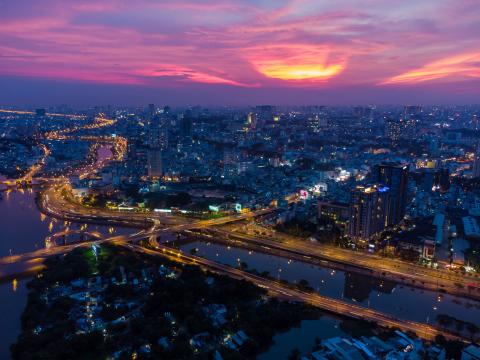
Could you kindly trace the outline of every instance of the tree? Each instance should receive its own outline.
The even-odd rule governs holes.
[[[298,348],[294,348],[290,353],[288,357],[288,360],[299,360],[301,354],[299,349]]]
[[[467,329],[471,336],[471,339],[474,340],[474,337],[476,333],[480,330],[479,327],[472,323],[468,323],[466,326]]]

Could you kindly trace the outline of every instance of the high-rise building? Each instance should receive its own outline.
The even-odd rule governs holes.
[[[311,108],[307,118],[309,128],[314,132],[319,132],[328,125],[327,114],[324,106],[317,106]]]
[[[249,128],[254,129],[256,128],[257,122],[257,117],[255,113],[251,112],[247,113],[246,124]]]
[[[400,139],[401,135],[401,125],[399,121],[391,120],[387,120],[385,123],[385,136],[390,139],[394,141],[396,141]]]
[[[353,239],[359,241],[367,241],[384,230],[387,225],[387,210],[389,194],[389,187],[379,184],[367,186],[358,186],[352,191],[351,196],[350,207],[349,236]]]
[[[182,138],[191,138],[192,135],[193,121],[191,114],[186,114],[181,118],[179,120],[180,130],[180,134]]]
[[[148,144],[150,148],[163,150],[167,149],[168,145],[168,126],[166,119],[159,115],[155,115],[149,123],[148,134]]]
[[[163,176],[164,171],[163,160],[163,151],[168,148],[168,134],[167,119],[160,114],[155,114],[148,124],[148,141],[147,162],[148,176],[155,178]]]
[[[386,185],[390,190],[387,214],[387,225],[390,226],[398,224],[404,218],[406,206],[407,198],[408,174],[408,165],[396,163],[381,163],[383,164],[376,165],[373,170],[373,182]]]
[[[472,117],[471,124],[472,129],[475,130],[479,130],[480,128],[480,118],[475,113]]]
[[[156,113],[156,109],[154,104],[148,104],[147,112],[147,116],[149,120],[153,119]]]
[[[406,139],[411,139],[415,137],[417,133],[417,130],[418,120],[414,118],[409,118],[405,119],[405,118],[400,120],[400,122],[401,132],[400,137]]]
[[[415,105],[405,105],[404,108],[403,117],[404,119],[417,118],[421,115],[423,110],[422,107],[423,106]]]
[[[150,148],[147,153],[147,157],[148,175],[150,177],[157,178],[163,176],[163,165],[162,152],[160,149],[156,148]]]
[[[385,122],[385,136],[389,138],[394,141],[401,139],[411,139],[416,136],[417,130],[418,121],[416,118],[408,116],[410,117],[404,117],[397,120],[390,119]]]

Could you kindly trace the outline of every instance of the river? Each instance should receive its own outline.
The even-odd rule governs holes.
[[[260,272],[267,271],[275,278],[295,282],[304,279],[319,293],[323,295],[372,308],[399,318],[408,319],[419,322],[435,323],[438,314],[446,314],[465,321],[472,322],[480,327],[480,302],[416,288],[370,277],[331,269],[301,262],[296,262],[283,258],[240,248],[230,247],[222,244],[200,241],[180,245],[183,251],[189,252],[193,249],[198,249],[197,255],[226,264],[237,267],[241,262],[246,263],[249,269],[255,269]]]
[[[29,189],[7,192],[2,192],[0,202],[0,257],[32,251],[44,247],[46,237],[56,232],[64,230],[66,225],[64,221],[51,218],[40,213],[35,202],[36,191]],[[16,279],[16,285],[11,281],[0,282],[0,312],[2,316],[2,325],[0,329],[0,359],[9,359],[9,345],[14,342],[20,331],[20,317],[26,304],[27,292],[26,285],[28,279]],[[70,229],[86,228],[90,231],[97,231],[105,236],[112,234],[126,234],[136,231],[130,228],[109,228],[104,226],[87,224],[68,224]],[[77,240],[78,234],[69,238],[68,240]]]
[[[436,293],[354,274],[294,261],[257,252],[201,241],[195,241],[181,246],[183,251],[188,252],[192,249],[198,249],[197,255],[235,266],[242,262],[246,263],[250,269],[256,268],[259,272],[267,271],[274,277],[294,282],[304,279],[320,294],[362,304],[392,315],[421,322],[434,323],[437,314],[447,314],[480,326],[480,306],[479,302]],[[35,190],[21,190],[3,193],[0,202],[0,256],[4,256],[31,251],[43,247],[45,238],[53,233],[63,230],[66,224],[62,221],[50,218],[40,213],[35,204]],[[274,339],[275,344],[265,353],[260,356],[260,360],[276,359],[286,357],[293,347],[297,347],[304,353],[308,352],[314,344],[315,337],[326,338],[345,334],[339,327],[341,321],[336,317],[324,316],[317,320],[303,321],[299,327],[278,335]],[[20,331],[20,316],[25,306],[27,293],[26,284],[29,279],[18,279],[15,284],[11,281],[0,283],[0,311],[3,315],[3,324],[0,330],[0,359],[9,359],[9,345],[14,342]],[[104,226],[88,225],[88,231],[97,231],[107,236],[111,232],[119,234],[133,231],[132,229],[108,228]],[[70,228],[85,226],[85,224],[69,224]]]

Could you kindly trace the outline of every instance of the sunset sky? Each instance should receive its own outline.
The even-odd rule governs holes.
[[[267,102],[276,104],[331,103],[391,103],[402,102],[477,103],[480,96],[480,4],[478,0],[404,0],[400,1],[310,0],[206,0],[202,1],[162,0],[0,0],[0,103],[34,104],[53,103],[89,104],[93,103],[134,104],[153,102],[177,104],[242,104]]]

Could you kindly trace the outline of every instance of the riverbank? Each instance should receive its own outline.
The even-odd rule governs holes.
[[[280,331],[286,331],[306,320],[318,319],[322,314],[320,310],[304,304],[279,301],[265,296],[265,290],[250,283],[203,271],[197,266],[180,265],[176,262],[140,254],[116,247],[104,245],[96,249],[78,249],[64,256],[49,259],[45,270],[30,283],[31,292],[23,317],[23,331],[14,347],[13,358],[18,360],[25,354],[58,358],[62,357],[72,359],[105,357],[114,354],[131,357],[142,354],[145,358],[180,359],[214,355],[217,351],[225,359],[253,358],[271,345],[273,336]],[[79,344],[88,344],[88,348],[79,349]]]

